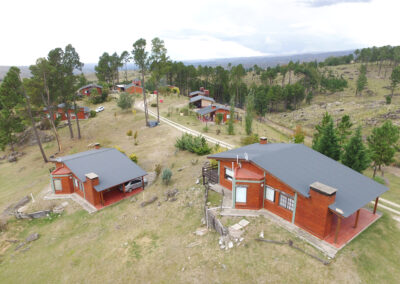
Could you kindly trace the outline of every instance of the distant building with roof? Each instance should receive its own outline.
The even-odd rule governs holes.
[[[199,95],[197,96],[195,96],[189,99],[189,105],[190,105],[196,108],[203,108],[209,106],[214,103],[215,103],[215,100],[213,98],[205,96]]]
[[[140,192],[144,189],[144,177],[147,173],[117,149],[111,148],[100,148],[53,159],[57,168],[51,172],[51,183],[52,189],[55,194],[76,194],[86,200],[98,209],[112,204],[120,200]]]
[[[76,115],[77,116],[79,120],[88,119],[90,116],[90,108],[85,106],[86,107],[78,107],[78,108],[75,115],[75,108],[73,105],[69,107],[68,112],[70,119],[76,119]],[[53,111],[53,119],[59,119],[63,121],[67,120],[68,119],[67,115],[67,111],[64,103],[61,103],[56,106],[52,107]],[[50,115],[49,111],[47,107],[46,106],[43,110],[45,114]]]
[[[136,79],[132,81],[133,82],[129,84],[124,86],[123,91],[124,91],[131,94],[141,94],[143,93],[143,89],[141,83],[141,81],[137,79]]]
[[[90,95],[92,89],[96,89],[101,96],[103,87],[99,85],[95,84],[89,84],[80,88],[77,92],[81,95],[91,96]]]
[[[189,93],[189,98],[193,98],[193,97],[201,95],[202,96],[209,96],[209,90],[205,89],[204,87],[200,87],[200,90],[194,91]]]
[[[379,197],[388,190],[388,188],[342,164],[302,144],[267,143],[267,138],[261,138],[260,142],[224,152],[211,155],[207,158],[218,160],[218,166],[215,173],[218,184],[232,193],[232,209],[259,210],[266,210],[297,226],[333,246],[342,247],[372,223],[379,217],[376,210]],[[374,209],[370,210],[367,206],[373,201],[375,202]]]
[[[222,105],[211,104],[211,105],[201,108],[194,110],[196,113],[199,120],[206,122],[210,121],[211,122],[215,122],[216,118],[218,114],[221,114],[222,118],[221,122],[225,123],[229,118],[230,120],[230,108],[226,106]]]

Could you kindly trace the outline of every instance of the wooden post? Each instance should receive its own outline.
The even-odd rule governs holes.
[[[377,207],[379,199],[379,197],[377,197],[375,201],[374,210],[373,209],[373,214],[376,214]]]
[[[340,229],[341,223],[341,218],[342,217],[338,216],[337,215],[338,219],[335,233],[334,243],[337,243],[338,234]]]
[[[360,208],[359,210],[357,210],[356,216],[355,223],[353,227],[356,228],[358,224],[359,216],[360,212]]]

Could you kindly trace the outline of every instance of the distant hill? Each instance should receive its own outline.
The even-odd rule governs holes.
[[[242,64],[246,68],[252,67],[256,64],[263,68],[286,64],[291,61],[309,62],[315,60],[322,61],[331,56],[340,56],[347,55],[354,52],[354,50],[346,50],[344,51],[336,51],[320,53],[310,53],[280,56],[268,56],[246,57],[224,58],[201,60],[187,60],[182,62],[186,65],[192,65],[196,66],[200,65],[205,66],[205,65],[214,67],[217,66],[227,67],[230,62],[233,65]],[[94,69],[97,63],[85,63],[82,71],[86,74],[95,73]],[[21,76],[24,78],[30,76],[29,66],[18,66],[21,70]],[[10,66],[0,66],[0,82],[7,72]],[[136,68],[135,64],[129,62],[128,66],[128,70],[135,70]],[[75,72],[79,74],[79,71]]]
[[[295,62],[298,61],[302,62],[319,61],[323,61],[327,58],[331,56],[342,56],[347,55],[354,52],[354,50],[346,50],[344,51],[336,51],[320,53],[310,53],[300,54],[281,56],[266,56],[248,57],[226,58],[217,59],[201,60],[194,60],[182,61],[187,65],[191,64],[195,66],[201,65],[205,67],[205,65],[214,67],[217,66],[227,67],[229,63],[235,65],[242,64],[246,68],[252,67],[256,64],[260,67],[264,68],[269,67],[275,66],[279,64],[282,65],[289,63],[291,61]]]

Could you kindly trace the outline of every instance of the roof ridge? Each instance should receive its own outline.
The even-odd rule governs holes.
[[[68,158],[65,160],[63,161],[68,161],[83,157],[90,156],[90,155],[111,150],[118,150],[114,148],[102,148],[100,149],[95,149],[86,151],[82,153],[75,153],[77,154],[81,154],[86,153],[86,154],[70,158]],[[69,155],[66,157],[71,156],[75,154],[73,154]],[[86,152],[90,152],[91,153],[88,153]],[[61,156],[60,158],[62,158]]]

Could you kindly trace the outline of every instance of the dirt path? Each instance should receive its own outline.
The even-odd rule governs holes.
[[[195,136],[200,136],[200,135],[205,138],[208,142],[210,142],[214,144],[218,144],[222,147],[229,149],[233,149],[235,145],[229,144],[223,141],[209,136],[194,130],[175,122],[164,117],[160,115],[160,121],[165,123],[185,133],[187,133],[191,134]],[[140,110],[144,112],[144,103],[145,102],[142,101],[135,103],[135,107]],[[148,109],[148,114],[154,117],[157,117],[157,113],[152,111]],[[155,95],[151,96],[151,94],[148,98],[149,102],[155,99]]]

